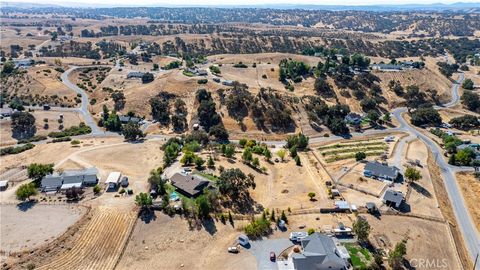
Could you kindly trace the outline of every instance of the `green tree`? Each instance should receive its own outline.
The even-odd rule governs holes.
[[[145,135],[140,129],[140,125],[136,123],[132,122],[128,122],[127,124],[123,126],[122,130],[125,140],[130,141],[136,141],[137,139],[145,137]]]
[[[165,181],[162,176],[163,172],[164,171],[162,167],[158,167],[157,169],[154,169],[150,171],[150,176],[149,174],[148,182],[150,185],[150,187],[156,187],[159,194],[163,194],[166,192],[165,187]]]
[[[356,235],[359,242],[366,243],[368,242],[368,237],[371,230],[371,228],[367,220],[366,219],[359,216],[353,225],[353,230]]]
[[[313,228],[309,228],[307,231],[308,235],[310,235],[316,232],[315,231]]]
[[[250,163],[253,159],[252,149],[249,147],[245,147],[245,148],[242,154],[242,159],[244,163],[250,164]]]
[[[202,219],[206,219],[210,217],[211,207],[211,206],[208,200],[205,195],[200,195],[195,201],[195,203],[197,207],[197,212],[200,218]]]
[[[357,152],[356,154],[355,152],[355,157],[356,161],[360,161],[365,159],[366,157],[366,153],[364,152]]]
[[[183,165],[189,165],[195,162],[197,156],[192,152],[190,151],[186,151],[180,161]]]
[[[293,146],[289,149],[290,155],[293,159],[294,158],[297,156],[297,147],[295,146]]]
[[[252,166],[256,168],[260,165],[259,160],[257,157],[253,158],[252,165]]]
[[[280,219],[284,221],[284,222],[288,224],[288,220],[284,210],[283,209],[281,215]]]
[[[135,199],[135,203],[143,209],[141,210],[149,210],[153,203],[153,199],[152,198],[149,194],[141,192],[140,194],[136,195]]]
[[[266,161],[270,161],[272,157],[272,155],[271,151],[267,148],[265,148],[263,152],[263,154],[265,158]]]
[[[229,196],[233,199],[237,199],[240,195],[245,193],[250,187],[255,188],[254,176],[250,174],[248,176],[243,173],[239,168],[235,168],[225,170],[221,173],[217,182],[217,185],[221,194]]]
[[[235,146],[231,144],[230,144],[226,146],[225,152],[225,156],[228,158],[232,158],[234,156],[235,152]]]
[[[196,166],[196,169],[200,170],[203,169],[203,165],[205,164],[205,160],[198,156],[196,158],[195,156],[194,162]]]
[[[100,186],[99,185],[95,185],[93,188],[94,195],[95,194],[99,194],[101,190]]]
[[[389,112],[386,112],[383,116],[383,118],[382,118],[384,122],[388,122],[387,123],[391,121],[391,116]]]
[[[295,156],[294,160],[297,166],[301,166],[301,161],[299,156],[297,156],[299,155]]]
[[[13,135],[11,136],[17,139],[25,139],[33,137],[36,133],[35,118],[33,115],[28,112],[14,112],[11,116],[11,126]]]
[[[29,184],[24,184],[19,187],[16,191],[16,193],[15,193],[18,200],[20,200],[24,201],[32,196],[36,195],[38,193],[36,187],[34,183],[27,183]]]
[[[212,157],[213,156],[209,156],[207,164],[208,168],[213,168],[215,167],[215,163]]]
[[[403,265],[404,256],[406,255],[406,240],[402,240],[402,241],[396,244],[394,250],[389,253],[388,259],[389,265],[393,268],[391,269],[396,270],[403,269],[402,265]]]
[[[405,178],[411,183],[415,181],[417,181],[422,178],[420,171],[412,167],[408,167],[405,172]]]
[[[283,149],[279,149],[281,150],[278,150],[276,154],[281,160],[281,161],[285,161],[284,160],[286,154],[286,151]]]
[[[462,84],[462,88],[466,89],[467,90],[473,90],[474,88],[474,82],[470,79],[468,78],[464,80]]]
[[[308,197],[309,197],[312,202],[313,200],[316,195],[314,192],[310,192],[308,193]]]
[[[5,62],[5,64],[3,66],[1,73],[3,75],[8,75],[14,72],[15,70],[15,66],[14,62],[10,60],[10,61]]]
[[[34,179],[35,183],[39,184],[43,177],[54,172],[53,171],[54,164],[47,164],[31,163],[27,168],[27,173],[29,178]]]

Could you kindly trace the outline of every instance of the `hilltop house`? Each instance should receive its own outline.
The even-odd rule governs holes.
[[[395,180],[399,177],[400,173],[399,169],[394,166],[390,166],[386,165],[376,162],[368,162],[365,167],[364,170],[364,176],[376,179],[382,179],[380,180],[395,182]]]
[[[133,72],[129,72],[127,75],[127,79],[134,78],[141,78],[143,77],[145,73],[143,72],[135,71],[131,71]]]
[[[336,244],[333,238],[319,233],[314,233],[300,240],[301,246],[301,253],[292,253],[291,258],[293,265],[293,269],[300,270],[347,270],[349,265],[348,261],[350,258],[348,252],[345,252],[345,248],[339,244]]]
[[[362,120],[362,116],[356,113],[352,112],[348,114],[347,114],[344,119],[345,122],[352,125],[360,125],[360,124]]]
[[[402,66],[398,65],[388,64],[375,64],[371,65],[371,67],[372,70],[383,71],[400,71],[403,69]]]
[[[397,208],[401,205],[404,200],[404,197],[402,192],[401,191],[397,191],[390,189],[388,189],[385,193],[382,200],[385,204],[395,206],[393,207]]]
[[[170,179],[173,186],[176,187],[177,191],[188,197],[196,197],[203,193],[203,190],[211,186],[211,181],[208,180],[198,175],[178,173],[175,173]]]

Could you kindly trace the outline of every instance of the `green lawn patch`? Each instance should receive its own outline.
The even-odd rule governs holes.
[[[193,77],[196,75],[192,73],[187,71],[183,71],[183,75],[187,76],[188,77]]]
[[[349,243],[345,244],[345,246],[348,251],[350,256],[353,269],[368,269],[367,265],[370,265],[372,257],[372,256],[368,249],[360,247],[359,245],[355,244],[350,244]]]
[[[206,178],[211,181],[216,182],[218,181],[218,177],[217,177],[214,175],[206,173],[201,172],[197,172],[194,174],[196,174],[205,178]]]

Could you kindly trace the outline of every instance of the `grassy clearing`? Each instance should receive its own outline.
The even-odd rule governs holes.
[[[351,153],[343,155],[335,155],[330,157],[324,160],[328,163],[334,162],[336,161],[355,158],[355,152],[353,153]],[[375,151],[371,152],[365,152],[366,156],[378,156],[384,153],[384,151]]]
[[[194,173],[205,178],[211,181],[216,182],[218,181],[218,178],[215,176],[211,174],[200,172],[198,172]]]
[[[367,152],[383,150],[387,150],[389,146],[385,145],[380,145],[380,146],[360,147],[346,148],[342,148],[337,150],[333,150],[329,151],[321,152],[322,156],[326,156],[339,154],[346,153]]]
[[[182,73],[184,73],[182,74],[188,77],[193,77],[196,75],[192,73],[187,71],[183,71]]]
[[[368,269],[367,265],[370,265],[372,257],[371,253],[365,248],[363,248],[355,244],[344,244],[347,249],[351,258],[353,269]]]
[[[334,149],[352,147],[367,147],[372,146],[387,145],[381,140],[374,140],[376,141],[370,140],[366,140],[364,141],[358,141],[346,143],[339,143],[323,146],[318,148],[318,150],[323,150]]]

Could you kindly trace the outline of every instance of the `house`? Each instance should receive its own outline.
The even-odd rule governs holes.
[[[335,201],[335,207],[339,209],[346,210],[350,210],[350,206],[348,202],[346,201]]]
[[[139,123],[141,120],[141,118],[130,116],[125,115],[123,116],[119,116],[119,119],[122,124],[126,124],[130,122],[137,123]]]
[[[10,108],[0,108],[0,116],[5,117],[9,117],[13,114],[14,110]]]
[[[7,189],[8,187],[8,182],[10,181],[6,180],[2,180],[4,181],[0,181],[0,191],[3,191]]]
[[[81,188],[86,185],[93,185],[97,184],[98,180],[97,176],[98,170],[92,167],[93,168],[89,168],[81,170],[69,170],[45,176],[42,180],[41,185],[41,192],[47,192],[65,190],[74,187]]]
[[[362,116],[356,113],[352,112],[352,113],[347,114],[344,119],[345,122],[352,125],[360,125],[360,124],[362,120]]]
[[[394,182],[398,177],[399,175],[399,169],[393,166],[389,166],[376,162],[368,162],[365,167],[364,170],[364,176],[382,180]]]
[[[27,58],[25,59],[14,59],[13,61],[16,69],[17,68],[27,68],[31,66],[34,62],[32,59]]]
[[[206,70],[197,70],[197,75],[200,76],[207,76],[208,74]]]
[[[116,189],[118,186],[120,179],[122,175],[120,172],[111,172],[107,178],[105,182],[106,186],[107,186],[107,190],[114,189]]]
[[[41,192],[58,192],[60,189],[63,183],[63,179],[61,177],[50,175],[46,175],[41,181],[41,186],[40,188]]]
[[[371,65],[371,67],[372,70],[383,71],[400,71],[402,70],[402,66],[398,65],[386,64],[375,64]]]
[[[170,179],[173,186],[176,187],[177,191],[188,197],[196,197],[204,192],[202,191],[211,185],[210,181],[202,177],[197,175],[189,174],[175,173]]]
[[[141,78],[143,77],[145,73],[143,72],[135,71],[131,71],[133,72],[129,72],[127,75],[127,79],[134,78]]]
[[[344,250],[340,250],[333,239],[333,238],[318,233],[314,233],[300,240],[301,246],[301,253],[292,253],[291,258],[293,263],[294,269],[299,270],[345,270],[349,268],[348,259],[344,254]]]
[[[398,208],[400,206],[404,199],[403,193],[401,191],[397,191],[390,189],[388,189],[385,193],[383,197],[383,202],[388,205],[392,205],[396,208]]]
[[[233,86],[234,82],[235,81],[230,80],[226,80],[222,82],[223,85],[228,86]]]

